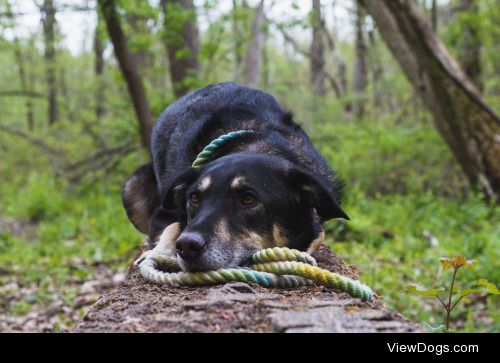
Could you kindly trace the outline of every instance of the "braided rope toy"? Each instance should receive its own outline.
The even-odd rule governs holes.
[[[223,135],[212,141],[198,154],[192,165],[192,167],[196,168],[202,166],[212,155],[215,152],[226,142],[245,135],[251,134],[255,134],[256,132],[252,130],[237,130],[239,131],[234,131]]]
[[[231,268],[202,272],[165,272],[158,269],[159,266],[173,270],[180,271],[175,258],[166,256],[148,255],[139,259],[136,264],[142,276],[148,281],[158,284],[167,284],[175,286],[195,286],[212,285],[230,282],[253,282],[265,287],[292,288],[303,286],[310,286],[315,284],[338,289],[364,301],[369,301],[372,297],[372,289],[358,281],[318,267],[314,258],[305,252],[286,248],[275,247],[261,250],[255,253],[252,257],[253,264],[248,268]]]

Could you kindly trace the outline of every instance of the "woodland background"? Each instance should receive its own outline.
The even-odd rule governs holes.
[[[500,182],[500,0],[303,0],[149,0],[0,0],[0,331],[68,331],[98,296],[124,279],[127,267],[137,252],[142,237],[128,221],[121,203],[120,190],[127,177],[148,159],[149,134],[155,119],[165,107],[188,91],[214,82],[237,81],[271,92],[288,109],[292,110],[321,152],[346,182],[344,207],[353,221],[329,221],[326,231],[328,243],[349,263],[359,265],[363,280],[384,298],[387,305],[408,317],[434,327],[443,320],[436,302],[404,294],[404,288],[415,282],[430,288],[449,280],[437,262],[441,256],[463,255],[479,260],[477,269],[463,272],[466,283],[480,276],[498,283],[500,276],[500,209],[498,205]],[[500,331],[499,298],[476,293],[454,312],[453,328],[462,331]]]

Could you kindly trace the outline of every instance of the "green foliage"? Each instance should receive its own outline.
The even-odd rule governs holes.
[[[10,207],[5,211],[10,215],[29,219],[31,221],[38,222],[43,220],[52,219],[56,217],[65,210],[64,200],[59,191],[61,187],[52,176],[45,174],[34,173],[30,174],[22,191],[22,197],[16,195],[16,199],[7,204]],[[6,198],[12,198],[14,195],[10,195]]]
[[[433,289],[418,288],[415,286],[411,286],[405,289],[405,293],[419,295],[425,297],[435,297],[441,304],[446,313],[445,323],[442,329],[443,332],[450,332],[450,325],[451,313],[463,298],[470,295],[485,292],[489,294],[499,295],[500,293],[496,285],[483,278],[476,281],[474,288],[466,288],[461,290],[454,288],[456,280],[457,272],[462,268],[473,268],[477,266],[477,260],[468,260],[463,256],[458,256],[454,258],[450,258],[444,257],[440,259],[443,270],[453,269],[453,273],[447,299],[439,296],[448,291],[445,288]],[[459,295],[453,302],[452,300],[453,295]]]
[[[395,120],[391,119],[392,115],[381,116],[376,122],[372,120],[361,123],[349,123],[332,121],[318,126],[314,135],[324,135],[313,138],[317,143],[322,154],[335,165],[352,187],[355,186],[363,190],[369,195],[382,194],[410,193],[428,190],[432,190],[437,193],[451,195],[466,187],[466,183],[461,174],[458,166],[454,161],[450,152],[439,136],[433,125],[426,123],[421,123],[414,125],[408,122],[399,123]],[[366,163],[366,155],[371,155],[371,163]],[[391,132],[387,132],[387,127],[391,128]]]

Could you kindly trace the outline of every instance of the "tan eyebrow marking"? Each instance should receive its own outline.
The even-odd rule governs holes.
[[[231,182],[230,186],[234,189],[238,188],[245,180],[245,178],[241,176],[236,176]]]
[[[211,183],[211,177],[209,176],[205,176],[201,181],[199,186],[199,190],[202,192],[205,192],[210,187]]]

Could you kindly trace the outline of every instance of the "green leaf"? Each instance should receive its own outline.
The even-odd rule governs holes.
[[[466,264],[462,265],[466,268],[474,268],[478,265],[478,261],[474,259],[470,260],[467,260]]]
[[[464,297],[469,295],[471,294],[480,293],[484,291],[480,289],[467,288],[462,290],[460,290],[456,292],[460,294],[460,297]]]
[[[483,278],[484,279],[479,279],[476,283],[476,285],[482,286],[486,287],[488,293],[496,295],[499,295],[500,293],[499,289],[497,287],[494,283],[489,282],[488,280]]]
[[[445,325],[442,324],[437,326],[433,326],[428,323],[424,322],[424,325],[427,331],[431,333],[435,333],[442,332],[445,330]]]
[[[446,257],[442,257],[441,259],[440,257],[440,261],[444,270],[446,270],[453,267],[454,266],[453,263],[452,259]]]
[[[423,287],[414,285],[409,287],[408,287],[404,290],[405,294],[411,294],[429,297],[434,297],[445,291],[445,289],[444,288],[434,289],[427,289]]]

